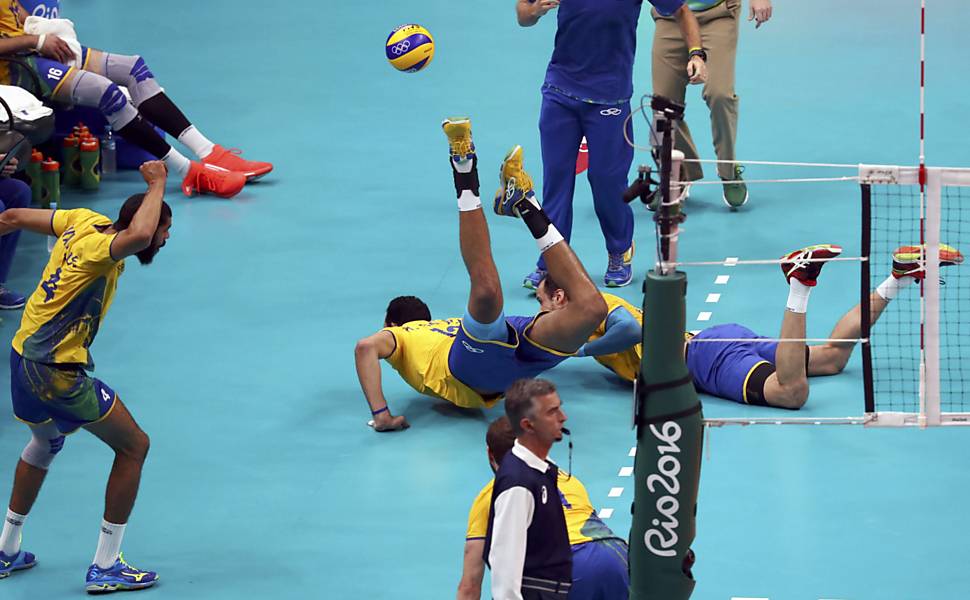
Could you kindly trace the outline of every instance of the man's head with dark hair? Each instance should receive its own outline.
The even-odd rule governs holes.
[[[384,324],[387,327],[399,326],[412,321],[431,321],[431,314],[429,308],[423,301],[414,296],[400,296],[391,300],[387,308]]]
[[[135,254],[141,264],[146,265],[150,264],[157,253],[165,244],[172,221],[172,211],[169,205],[163,201],[161,208],[159,221],[151,243],[148,247]],[[140,194],[131,195],[121,207],[118,217],[111,227],[116,231],[120,232],[125,230],[130,226],[131,222],[144,200],[145,194]]]
[[[565,291],[550,275],[546,274],[539,284],[536,289],[536,298],[540,305],[541,310],[548,312],[558,310],[565,307],[569,300]]]
[[[493,471],[497,471],[500,464],[505,455],[512,449],[515,439],[515,435],[512,430],[511,424],[507,416],[501,416],[490,424],[486,434],[486,442],[489,461]]]
[[[561,401],[553,383],[544,379],[518,379],[506,390],[505,411],[515,436],[525,445],[529,445],[534,453],[538,449],[544,449],[547,453],[553,442],[562,440],[562,427],[566,420],[566,416],[561,407]]]

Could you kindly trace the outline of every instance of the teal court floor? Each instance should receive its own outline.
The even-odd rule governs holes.
[[[486,196],[502,156],[514,144],[524,145],[527,166],[541,182],[538,131],[539,88],[556,29],[550,17],[531,30],[516,26],[512,1],[469,3],[427,0],[342,3],[293,0],[276,5],[247,1],[67,2],[62,7],[85,45],[143,55],[163,86],[207,136],[276,165],[274,173],[233,200],[182,197],[174,180],[167,197],[175,210],[172,239],[149,269],[131,262],[93,350],[98,375],[117,390],[153,442],[124,549],[132,564],[160,571],[162,582],[145,597],[216,600],[233,598],[422,599],[452,597],[459,578],[467,509],[489,476],[483,432],[502,410],[461,411],[415,394],[386,366],[383,385],[393,408],[413,423],[405,433],[378,435],[364,425],[369,417],[354,373],[353,343],[380,328],[387,300],[402,293],[423,296],[436,316],[461,316],[469,287],[458,250],[455,208],[440,119],[458,113],[472,116]],[[967,507],[970,490],[967,431],[765,426],[715,429],[708,438],[700,488],[695,599],[736,598],[874,600],[965,599],[969,588]],[[743,21],[736,79],[741,103],[739,157],[804,162],[915,164],[918,154],[919,5],[915,0],[842,2],[776,2],[774,18],[759,30]],[[839,243],[858,256],[860,233],[859,186],[849,183],[751,185],[751,202],[737,213],[726,211],[717,187],[694,188],[681,245],[684,260],[769,259],[810,243]],[[24,547],[39,555],[38,568],[0,582],[3,600],[77,597],[94,550],[111,453],[89,434],[70,436],[24,529]],[[573,469],[615,532],[629,532],[632,480],[619,472],[631,464],[630,389],[593,362],[577,358],[547,374],[560,388],[575,442]],[[969,166],[964,2],[931,0],[927,21],[927,164]],[[765,335],[776,335],[787,293],[776,266],[689,269],[688,328],[699,328],[698,313],[712,312],[710,322],[740,322]],[[521,223],[489,216],[494,254],[505,285],[507,314],[532,314],[536,301],[518,286],[534,260],[534,245]],[[809,336],[820,338],[858,297],[859,265],[840,262],[827,268],[809,306]],[[856,355],[844,375],[813,381],[811,399],[798,416],[855,417],[863,413],[861,363]],[[382,42],[394,25],[419,22],[436,35],[437,55],[428,70],[411,76],[395,73],[383,58]],[[607,263],[587,183],[577,184],[574,247],[595,279]],[[124,172],[93,195],[65,194],[63,204],[115,214],[123,199],[143,188],[136,173]],[[22,239],[9,285],[33,290],[46,258],[44,238],[27,234]],[[0,480],[6,486],[28,433],[0,402]],[[618,293],[637,304],[654,242],[650,214],[637,206],[636,283]],[[652,21],[643,11],[635,76],[636,97],[648,92]],[[691,89],[687,117],[706,157],[713,158],[700,89]],[[793,416],[704,397],[706,417]],[[832,171],[750,166],[746,178],[831,177]],[[19,311],[4,313],[0,339],[8,344],[19,323]],[[644,122],[636,122],[637,139],[646,140]],[[553,455],[565,464],[565,447]]]

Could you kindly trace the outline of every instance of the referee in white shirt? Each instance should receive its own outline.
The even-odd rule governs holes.
[[[506,392],[505,409],[516,437],[512,451],[506,454],[496,475],[492,496],[492,502],[484,550],[484,559],[491,569],[493,600],[565,600],[568,596],[572,579],[572,556],[563,509],[557,485],[558,467],[546,459],[553,443],[562,439],[563,425],[567,418],[562,410],[561,401],[554,385],[544,379],[522,379],[513,383]]]

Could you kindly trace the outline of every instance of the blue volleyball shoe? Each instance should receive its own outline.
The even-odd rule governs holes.
[[[448,140],[451,158],[455,162],[460,162],[476,159],[475,146],[472,139],[470,118],[466,117],[448,117],[442,121],[442,128]]]
[[[628,285],[632,282],[632,261],[634,253],[634,248],[632,245],[625,253],[619,254],[609,254],[608,268],[604,276],[604,284],[608,287],[622,287]]]
[[[547,276],[547,271],[541,268],[537,268],[523,279],[523,287],[527,289],[536,290],[541,282]]]
[[[10,576],[11,572],[28,569],[34,567],[37,563],[35,555],[31,553],[22,550],[11,557],[0,551],[0,580]]]
[[[521,202],[531,202],[534,206],[539,206],[535,196],[532,179],[524,170],[522,157],[523,153],[521,146],[517,145],[508,152],[500,168],[500,187],[496,193],[494,201],[494,210],[496,214],[518,218],[520,216],[518,208]]]
[[[22,308],[26,302],[26,297],[23,295],[8,289],[0,285],[0,309],[6,310],[10,310]]]
[[[93,594],[135,590],[146,588],[156,584],[159,578],[157,573],[135,568],[125,562],[124,557],[120,556],[110,568],[104,569],[99,568],[96,564],[92,564],[87,571],[86,580],[86,591]]]

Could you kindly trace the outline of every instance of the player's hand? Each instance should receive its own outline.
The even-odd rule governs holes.
[[[167,168],[163,160],[154,160],[152,161],[147,161],[140,166],[139,170],[146,182],[150,185],[154,183],[164,183],[167,177]]]
[[[43,46],[39,50],[40,54],[46,57],[55,59],[57,61],[66,64],[72,61],[75,55],[66,42],[55,34],[47,34],[45,38]]]
[[[374,430],[378,432],[384,432],[404,430],[411,427],[403,415],[391,416],[388,411],[374,416],[373,425]]]
[[[16,172],[18,163],[18,159],[15,157],[10,160],[0,173],[4,177],[8,177],[12,175]],[[6,157],[6,154],[0,154],[0,162]]]
[[[708,75],[706,62],[699,56],[692,56],[687,65],[687,76],[688,74],[690,84],[697,84],[706,83]]]
[[[539,18],[545,16],[550,11],[558,7],[560,3],[560,0],[537,0],[533,9],[535,17]]]
[[[749,5],[749,14],[748,21],[755,20],[756,22],[756,29],[771,18],[772,14],[772,6],[770,0],[750,0]]]

